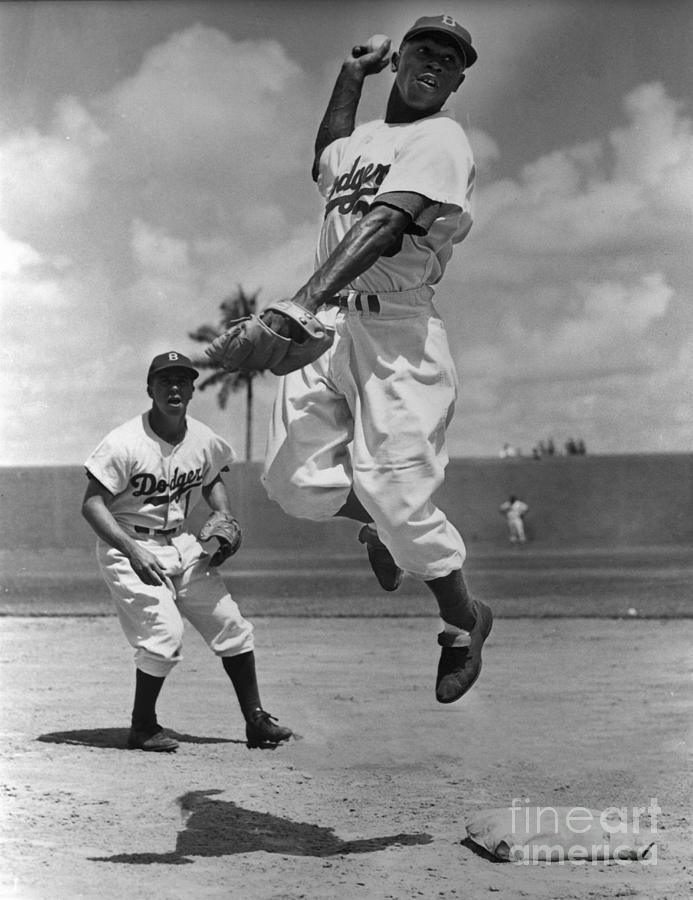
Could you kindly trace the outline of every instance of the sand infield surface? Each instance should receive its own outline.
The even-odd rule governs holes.
[[[435,617],[369,618],[255,617],[259,673],[265,707],[296,731],[298,738],[272,751],[247,749],[240,715],[220,665],[191,629],[186,632],[185,658],[166,684],[159,703],[160,719],[182,742],[177,753],[164,756],[124,750],[133,679],[130,654],[115,619],[107,616],[7,617],[0,620],[2,849],[0,896],[24,900],[152,898],[297,898],[410,900],[414,898],[636,898],[679,900],[693,896],[691,801],[691,655],[693,619],[498,619],[488,643],[481,678],[469,696],[450,706],[435,704],[432,685],[437,657]],[[465,841],[464,817],[483,807],[508,805],[516,797],[542,805],[631,808],[659,804],[656,863],[541,864],[532,866],[495,862]]]

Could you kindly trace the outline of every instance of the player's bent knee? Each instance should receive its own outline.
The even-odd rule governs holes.
[[[269,498],[278,504],[284,512],[295,518],[301,518],[316,521],[328,521],[333,518],[345,502],[348,491],[340,489],[303,487],[285,484],[280,488],[271,491],[269,487],[267,491]]]
[[[153,653],[140,647],[135,654],[135,662],[136,668],[151,676],[161,678],[167,677],[182,657],[179,649],[176,653],[169,657]]]
[[[238,633],[210,643],[210,648],[218,657],[232,657],[250,652],[255,649],[253,630],[251,626],[250,628]]]

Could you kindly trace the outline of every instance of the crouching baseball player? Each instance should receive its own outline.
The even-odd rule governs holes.
[[[151,409],[109,432],[86,461],[87,486],[82,507],[83,515],[98,537],[97,556],[100,570],[113,598],[122,629],[135,652],[135,693],[128,747],[148,751],[174,751],[179,744],[157,722],[156,703],[165,679],[180,659],[185,616],[220,660],[232,683],[246,723],[247,745],[277,744],[293,735],[262,708],[256,676],[253,627],[229,594],[216,568],[240,547],[241,531],[231,512],[226,488],[220,474],[233,458],[233,449],[208,427],[186,415],[198,373],[185,355],[172,351],[154,357],[147,375],[147,392],[152,401]],[[196,538],[186,527],[186,519],[202,496],[213,511]]]
[[[382,588],[396,591],[405,570],[425,583],[436,598],[442,622],[435,697],[442,703],[455,702],[471,688],[480,673],[482,647],[493,625],[490,607],[470,597],[462,571],[466,548],[459,532],[431,499],[443,481],[447,461],[446,434],[457,394],[457,378],[443,323],[433,303],[434,287],[442,278],[454,246],[463,240],[472,226],[471,198],[476,170],[465,133],[444,107],[478,57],[469,32],[449,15],[421,17],[405,34],[397,52],[390,54],[390,40],[381,35],[350,51],[343,63],[316,138],[313,177],[326,204],[313,277],[288,300],[270,304],[259,317],[237,323],[208,348],[210,359],[229,370],[267,368],[280,376],[271,424],[263,479],[270,496],[292,515],[320,520],[342,515],[362,523],[359,536]],[[355,126],[355,117],[365,79],[389,67],[395,76],[383,119]]]

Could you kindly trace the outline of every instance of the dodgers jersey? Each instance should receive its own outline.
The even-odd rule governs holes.
[[[472,193],[476,176],[472,152],[463,129],[445,110],[408,124],[390,124],[377,120],[358,126],[350,136],[336,140],[326,147],[320,158],[317,186],[325,201],[325,215],[317,250],[317,266],[323,264],[352,226],[367,212],[374,201],[383,194],[402,191],[421,194],[438,203],[433,221],[414,223],[410,232],[404,235],[401,248],[394,256],[382,256],[350,285],[355,290],[366,292],[400,291],[418,288],[425,284],[435,284],[441,279],[455,243],[464,239],[472,225]]]
[[[208,485],[236,457],[233,449],[207,426],[190,417],[186,417],[187,429],[184,439],[174,446],[161,439],[150,427],[148,411],[111,430],[84,463],[86,470],[115,496],[110,511],[119,524],[130,527],[137,525],[153,529],[170,529],[181,525],[200,500],[203,486]]]

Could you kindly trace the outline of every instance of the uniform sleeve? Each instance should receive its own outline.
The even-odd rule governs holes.
[[[457,207],[466,213],[471,213],[471,196],[473,188],[475,171],[472,153],[464,132],[455,121],[447,117],[421,122],[419,127],[406,134],[397,150],[392,164],[380,187],[379,196],[387,193],[406,192],[418,193],[436,202]]]
[[[128,454],[125,449],[117,444],[109,433],[87,459],[84,464],[87,473],[96,479],[114,496],[123,492],[127,487],[130,475],[130,466]]]
[[[232,447],[216,434],[213,434],[210,442],[209,451],[209,466],[204,479],[205,486],[209,484],[236,459],[236,454]]]
[[[440,212],[443,205],[417,193],[407,192],[390,192],[386,193],[380,193],[371,206],[384,205],[396,208],[406,213],[411,218],[411,222],[405,232],[419,235],[426,234]]]

